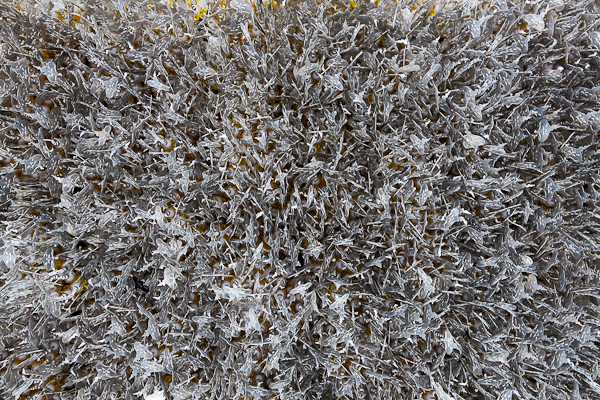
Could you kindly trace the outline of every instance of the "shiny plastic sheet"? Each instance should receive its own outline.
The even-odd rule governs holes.
[[[600,397],[599,310],[600,303],[599,168],[600,9],[597,2],[560,0],[431,2],[395,1],[198,1],[0,1],[0,398],[29,399],[441,399],[591,399]]]

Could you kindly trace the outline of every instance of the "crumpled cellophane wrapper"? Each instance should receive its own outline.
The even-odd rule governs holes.
[[[0,397],[4,399],[436,399],[441,400],[600,399],[600,242],[599,238],[600,20],[598,2],[581,0],[424,2],[260,1],[256,4],[238,0],[207,2],[0,0]]]

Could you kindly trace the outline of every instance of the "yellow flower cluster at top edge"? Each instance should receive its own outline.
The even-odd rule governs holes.
[[[417,0],[419,1],[412,2],[411,11],[415,11],[418,7],[426,6],[429,10],[427,13],[427,19],[428,19],[434,16],[443,9],[443,11],[458,4],[461,0]],[[194,19],[197,20],[205,16],[208,10],[208,0],[184,0],[188,8],[194,10]],[[274,8],[279,8],[285,4],[285,1],[281,0],[244,0],[248,3],[256,7],[259,3],[263,6],[271,6]],[[364,1],[369,1],[377,7],[379,7],[380,0],[348,0],[349,9],[353,9]],[[228,3],[227,0],[218,0],[218,4],[222,7],[226,7]],[[174,4],[178,3],[178,0],[167,0],[170,6],[174,6]]]
[[[209,1],[216,1],[214,0],[157,0],[163,4],[167,4],[171,7],[183,7],[193,11],[193,18],[197,21],[204,17],[208,11]],[[428,10],[426,16],[428,20],[442,10],[445,10],[459,3],[461,0],[419,0],[412,2],[410,9],[414,12],[418,7],[427,6]],[[54,9],[57,18],[67,25],[75,26],[80,20],[81,15],[86,11],[76,6],[72,11]],[[242,0],[255,7],[259,5],[266,6],[270,6],[274,8],[279,8],[285,5],[285,0]],[[369,1],[378,8],[381,0],[348,0],[349,9],[353,9],[365,1]],[[229,0],[216,0],[217,4],[222,7],[227,7]],[[154,8],[154,4],[147,4],[150,8]],[[317,4],[323,1],[317,0]],[[392,0],[393,4],[397,1]]]

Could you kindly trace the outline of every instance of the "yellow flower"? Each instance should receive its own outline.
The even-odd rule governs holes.
[[[191,10],[194,12],[194,19],[197,21],[201,18],[205,16],[207,11],[207,0],[187,0]]]

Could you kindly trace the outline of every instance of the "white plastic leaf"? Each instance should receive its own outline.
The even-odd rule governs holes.
[[[444,345],[446,354],[449,355],[455,350],[460,350],[460,346],[457,341],[456,341],[452,335],[449,330],[445,330],[444,335]]]
[[[164,400],[166,399],[164,393],[164,391],[160,390],[156,390],[151,394],[144,397],[145,400]]]
[[[468,133],[464,136],[463,143],[464,147],[468,149],[476,149],[486,144],[486,142],[484,138],[478,135],[470,134],[472,133]]]

